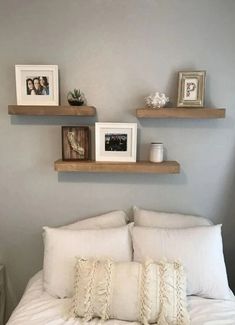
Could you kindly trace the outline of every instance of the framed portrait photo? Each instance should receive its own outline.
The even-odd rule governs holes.
[[[58,81],[58,65],[15,65],[16,85],[17,105],[53,105],[57,106],[59,104]]]
[[[137,123],[95,123],[95,145],[96,161],[106,161],[129,162],[136,162],[137,133]]]
[[[71,160],[89,160],[90,147],[90,130],[88,126],[63,126],[62,129],[62,159],[66,161]]]
[[[204,105],[205,82],[205,78],[206,72],[204,71],[186,71],[182,72],[179,72],[178,89],[178,95],[177,106],[180,107],[203,107]]]

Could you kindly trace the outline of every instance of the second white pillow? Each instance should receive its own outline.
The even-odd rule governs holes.
[[[134,222],[135,226],[151,227],[168,228],[185,228],[198,226],[202,226],[213,225],[213,223],[208,219],[203,217],[176,213],[172,213],[155,211],[142,209],[137,207],[133,207],[134,218]]]
[[[88,218],[76,221],[77,222],[60,227],[60,228],[64,229],[77,230],[96,229],[113,228],[120,227],[126,225],[128,220],[127,214],[122,210],[117,210],[93,217]]]
[[[152,258],[155,262],[165,258],[170,261],[178,260],[184,266],[187,279],[187,291],[188,295],[196,295],[207,298],[222,299],[230,299],[231,295],[228,283],[223,253],[221,231],[221,224],[214,226],[206,226],[181,229],[169,229],[138,227],[134,227],[132,234],[133,238],[134,258],[135,261],[143,261],[147,258]]]

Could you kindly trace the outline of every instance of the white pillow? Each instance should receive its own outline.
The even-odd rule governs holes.
[[[111,228],[120,227],[126,225],[128,219],[127,215],[124,211],[120,210],[116,210],[105,214],[85,219],[81,220],[78,221],[71,224],[60,227],[60,228],[65,229],[77,230],[90,229],[96,229]]]
[[[71,297],[73,293],[73,285],[75,256],[89,258],[95,257],[98,258],[111,258],[117,261],[130,261],[132,258],[132,247],[129,233],[128,226],[123,227],[106,229],[92,230],[76,230],[59,229],[44,227],[44,264],[43,268],[44,282],[44,289],[53,296],[61,298]]]
[[[170,213],[154,211],[141,209],[137,207],[133,207],[134,218],[134,222],[135,226],[153,227],[166,228],[184,228],[198,226],[211,225],[213,224],[210,220],[203,217],[174,213]]]
[[[181,229],[168,229],[140,227],[134,227],[132,234],[133,238],[134,258],[135,261],[144,261],[147,257],[157,261],[166,258],[170,261],[177,260],[181,262],[185,269],[187,280],[187,291],[188,295],[196,295],[207,298],[222,299],[230,299],[231,295],[228,285],[227,277],[223,253],[221,233],[221,224],[214,226],[206,226]]]
[[[155,263],[148,261],[142,264],[134,262],[119,262],[115,263],[110,260],[105,260],[101,261],[96,259],[91,260],[77,259],[75,278],[75,294],[72,301],[71,316],[76,317],[82,317],[86,322],[95,317],[99,317],[103,320],[112,319],[131,321],[138,321],[144,324],[152,323],[178,325],[190,324],[189,317],[186,306],[186,283],[183,267],[177,263],[166,263],[168,262]]]

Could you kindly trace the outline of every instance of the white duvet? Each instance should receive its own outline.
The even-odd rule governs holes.
[[[39,272],[30,280],[23,296],[19,304],[13,313],[7,325],[62,325],[82,325],[82,322],[77,319],[69,319],[67,321],[65,316],[71,299],[58,299],[54,298],[45,292],[42,287],[42,272]],[[209,325],[224,325],[231,324],[235,325],[235,301],[229,301],[215,300],[196,297],[188,297],[188,307],[191,319],[191,325],[200,325],[204,324]],[[111,320],[106,323],[112,325],[124,325],[131,324],[128,322]],[[91,325],[99,324],[99,321],[95,320],[89,323]],[[134,325],[139,323],[131,323]]]

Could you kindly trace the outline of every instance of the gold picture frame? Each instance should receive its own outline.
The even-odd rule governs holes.
[[[204,105],[205,85],[205,81],[206,71],[181,71],[183,72],[179,72],[178,87],[178,92],[177,107],[203,107]]]

